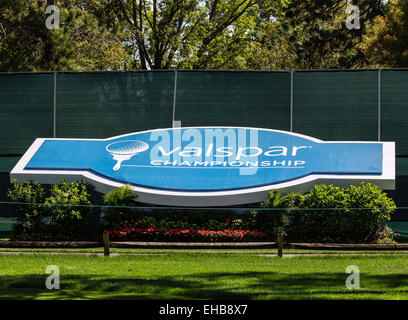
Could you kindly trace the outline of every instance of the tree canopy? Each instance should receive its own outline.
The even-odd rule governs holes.
[[[0,71],[34,71],[71,70],[89,70],[120,69],[123,65],[127,58],[127,53],[123,45],[123,37],[112,28],[107,28],[106,25],[100,24],[96,16],[84,8],[74,5],[68,0],[59,2],[61,24],[59,29],[48,30],[45,24],[47,16],[46,11],[47,1],[3,0],[0,4]]]
[[[407,65],[407,50],[404,45],[408,32],[408,0],[356,0],[352,1],[338,0],[89,0],[1,0],[0,5],[0,71],[104,70],[153,69],[244,69],[267,70],[380,67],[402,67]],[[60,28],[50,30],[44,25],[47,18],[46,7],[54,2],[60,10]],[[346,9],[354,4],[358,9],[360,28],[348,29],[346,23],[351,12]]]
[[[408,41],[408,0],[393,0],[388,3],[388,9],[386,15],[377,17],[366,35],[364,35],[364,40],[360,48],[367,58],[366,66],[377,67],[404,68],[408,67],[408,49],[407,45]]]

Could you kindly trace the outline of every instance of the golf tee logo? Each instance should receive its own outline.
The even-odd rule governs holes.
[[[113,159],[117,161],[113,168],[114,172],[115,171],[119,170],[123,161],[129,160],[134,156],[141,152],[145,151],[150,147],[146,143],[141,141],[135,140],[126,140],[112,143],[107,146],[106,149],[113,157]]]

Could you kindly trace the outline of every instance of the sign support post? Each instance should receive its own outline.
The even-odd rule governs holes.
[[[278,253],[278,257],[282,258],[283,256],[283,234],[279,231],[277,235],[277,241]]]
[[[108,257],[110,256],[109,245],[109,232],[105,230],[103,233],[104,252],[104,256],[108,256]]]

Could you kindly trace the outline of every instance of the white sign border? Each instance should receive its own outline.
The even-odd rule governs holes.
[[[24,170],[26,166],[45,140],[75,140],[98,141],[107,141],[136,134],[165,130],[190,129],[206,128],[211,129],[223,128],[246,129],[278,132],[304,138],[319,143],[381,143],[383,147],[383,166],[381,175],[345,175],[315,174],[282,183],[258,187],[226,191],[200,192],[183,192],[162,190],[132,186],[133,190],[138,194],[137,202],[148,203],[158,205],[203,207],[240,205],[260,202],[266,200],[270,190],[280,190],[284,193],[295,192],[308,192],[315,184],[332,184],[336,186],[345,187],[354,184],[358,184],[362,181],[370,182],[386,190],[395,190],[395,142],[359,141],[324,141],[304,135],[280,130],[244,127],[218,126],[196,127],[166,128],[130,133],[105,139],[80,139],[58,138],[37,138],[15,166],[10,173],[10,181],[15,180],[19,182],[34,181],[45,184],[53,184],[60,183],[61,179],[71,182],[82,179],[94,185],[96,190],[106,194],[115,188],[122,187],[125,183],[116,182],[87,171],[75,170]]]

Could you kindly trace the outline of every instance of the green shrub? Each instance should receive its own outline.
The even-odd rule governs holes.
[[[74,182],[70,183],[62,181],[61,184],[55,185],[51,188],[50,195],[45,201],[46,206],[51,220],[50,224],[53,229],[53,238],[63,240],[77,239],[85,236],[92,226],[89,225],[91,216],[95,213],[95,209],[92,206],[91,192],[93,191],[93,187],[85,181]]]
[[[384,222],[390,220],[390,216],[396,207],[394,201],[386,195],[384,191],[369,183],[361,183],[360,186],[351,186],[347,188],[341,188],[330,185],[317,185],[308,193],[302,195],[298,194],[293,194],[277,203],[285,208],[290,222],[286,224],[286,231],[289,241],[316,242],[332,242],[367,243],[378,242],[384,233]],[[273,207],[277,192],[271,192],[271,199],[265,202],[263,206]],[[297,208],[302,210],[292,210]]]
[[[62,181],[61,184],[52,186],[51,190],[47,193],[44,187],[38,183],[26,182],[20,184],[14,181],[13,188],[9,190],[8,195],[11,201],[15,202],[14,208],[16,212],[17,221],[14,226],[13,235],[15,239],[22,240],[73,240],[88,239],[91,233],[92,227],[90,223],[91,216],[95,214],[95,210],[90,206],[92,203],[91,195],[92,187],[84,181],[69,183]]]
[[[233,230],[254,230],[256,222],[253,214],[249,212],[241,214],[231,210],[203,209],[198,209],[191,210],[172,208],[165,209],[152,207],[143,209],[135,208],[122,208],[108,207],[105,211],[103,221],[101,228],[108,230],[117,230],[123,228],[151,228],[164,230],[171,229],[180,229]],[[136,195],[127,185],[111,192],[104,197],[105,204],[108,206],[136,206]]]
[[[304,200],[304,195],[299,193],[291,193],[286,195],[282,195],[279,191],[273,191],[275,190],[269,192],[270,198],[262,203],[261,206],[263,208],[268,208],[275,209],[270,211],[264,210],[255,213],[256,217],[257,228],[267,234],[271,236],[275,235],[278,233],[286,234],[286,230],[290,222],[291,217],[290,215],[293,210],[294,209],[302,207]]]
[[[116,228],[121,226],[124,221],[133,220],[134,216],[134,210],[126,207],[136,206],[136,201],[137,195],[130,187],[130,185],[126,185],[124,186],[113,190],[102,198],[108,207],[104,211],[103,219],[104,223],[103,228]]]
[[[277,231],[287,235],[287,241],[315,242],[347,242],[360,243],[393,241],[387,236],[392,234],[383,228],[384,223],[390,219],[390,215],[395,208],[394,202],[379,188],[370,184],[362,184],[357,187],[341,188],[330,185],[317,185],[307,194],[294,193],[283,195],[277,191],[270,191],[270,198],[261,205],[262,209],[272,208],[269,210],[239,213],[233,210],[199,209],[190,210],[173,208],[165,209],[157,209],[153,207],[145,210],[135,209],[109,208],[105,218],[104,229],[115,230],[123,228],[150,228],[164,230],[174,229],[239,230],[260,231],[267,235],[265,240],[275,239]],[[133,205],[134,198],[131,191],[125,188],[113,191],[110,195],[105,196],[105,202],[109,205]]]
[[[42,232],[44,228],[43,220],[46,215],[46,210],[44,206],[38,205],[44,203],[46,195],[44,187],[40,184],[36,183],[27,182],[19,184],[15,179],[13,182],[13,188],[9,190],[7,195],[11,201],[16,202],[13,206],[16,213],[16,222],[13,227],[14,233],[15,235],[19,235],[24,238],[31,234],[37,234]]]
[[[137,194],[128,185],[115,189],[104,197],[104,203],[108,206],[104,213],[102,229],[115,230],[128,227],[135,228],[176,229],[197,229],[220,230],[228,229],[243,230],[253,230],[255,224],[255,220],[252,214],[248,213],[243,215],[240,215],[233,211],[219,210],[214,209],[208,210],[203,209],[189,210],[180,210],[176,208],[163,209],[154,207],[143,209],[126,208],[136,205]]]
[[[166,209],[152,207],[144,209],[130,209],[127,214],[117,214],[111,210],[104,215],[103,228],[110,230],[115,230],[128,227],[140,228],[169,229],[186,229],[227,230],[249,230],[254,231],[256,222],[253,213],[240,214],[231,210],[215,210],[196,209],[192,210],[174,209],[170,208]]]
[[[135,204],[135,199],[137,198],[137,194],[131,189],[130,185],[125,185],[125,186],[112,190],[112,191],[104,196],[104,202],[109,206],[131,206]],[[124,209],[122,208],[114,208],[112,209],[121,211]]]
[[[264,209],[272,209],[251,212],[244,209],[228,210],[208,209],[146,208],[130,208],[137,205],[137,196],[128,185],[114,190],[103,198],[106,206],[103,224],[99,225],[99,236],[101,229],[114,230],[126,228],[152,228],[156,230],[206,230],[210,231],[225,230],[262,232],[266,235],[264,240],[274,239],[277,232],[286,234],[286,241],[315,242],[390,243],[395,234],[384,225],[396,207],[394,201],[375,185],[363,183],[359,186],[352,186],[345,188],[323,185],[317,185],[307,194],[294,193],[283,195],[276,191],[270,191],[270,198],[260,206]],[[41,184],[27,182],[20,184],[14,182],[13,187],[8,193],[9,198],[15,203],[17,222],[14,229],[15,238],[25,240],[73,240],[88,239],[97,223],[90,224],[90,218],[99,216],[93,206],[92,187],[83,181],[71,183],[63,182],[54,186],[48,192]]]

